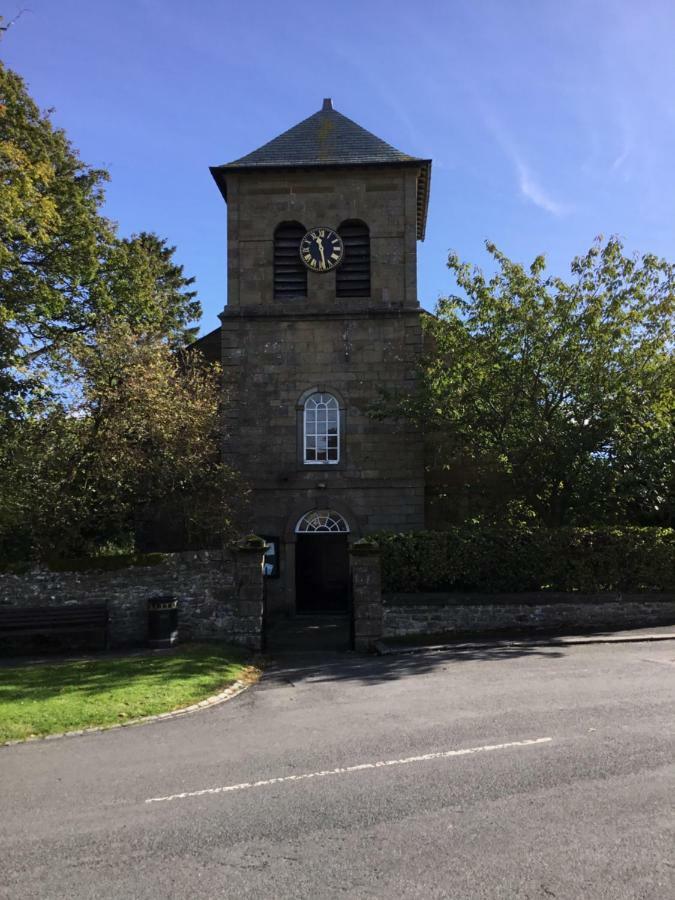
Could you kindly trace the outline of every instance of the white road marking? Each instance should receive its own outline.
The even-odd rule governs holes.
[[[303,774],[284,776],[262,780],[199,790],[146,799],[144,803],[170,801],[208,795],[225,793],[279,784],[287,782],[296,782],[316,778],[347,774],[386,767],[398,766],[433,760],[464,756],[491,751],[545,744],[552,741],[552,737],[539,738],[461,749],[443,751],[404,758],[366,763]]]

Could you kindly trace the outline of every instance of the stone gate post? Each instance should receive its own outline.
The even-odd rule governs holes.
[[[254,650],[262,650],[264,587],[263,564],[266,546],[265,541],[257,536],[252,535],[238,542],[236,546],[236,561],[237,565],[236,582],[237,589],[236,604],[236,637],[237,643]]]
[[[351,571],[354,650],[372,650],[375,642],[382,637],[383,623],[383,610],[381,586],[381,564],[379,547],[376,542],[367,539],[363,539],[352,544],[350,548],[350,565]]]

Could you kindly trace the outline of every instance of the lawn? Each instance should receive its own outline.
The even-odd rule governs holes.
[[[109,726],[141,717],[174,710],[202,700],[222,690],[237,679],[254,679],[256,674],[245,651],[221,645],[193,643],[180,646],[168,653],[0,668],[0,742],[50,734],[96,726]]]

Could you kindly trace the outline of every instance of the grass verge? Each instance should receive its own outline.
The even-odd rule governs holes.
[[[220,691],[236,680],[255,680],[257,673],[245,651],[223,645],[194,643],[179,646],[169,653],[0,668],[0,742],[100,726],[107,726],[188,706]]]

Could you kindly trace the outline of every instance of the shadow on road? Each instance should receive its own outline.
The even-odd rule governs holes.
[[[382,683],[410,676],[423,675],[464,662],[510,660],[526,657],[560,658],[565,655],[562,647],[529,645],[523,646],[496,645],[488,647],[459,649],[448,651],[428,652],[380,657],[319,652],[315,653],[270,656],[258,690],[293,685],[304,682],[350,682],[366,684]]]

